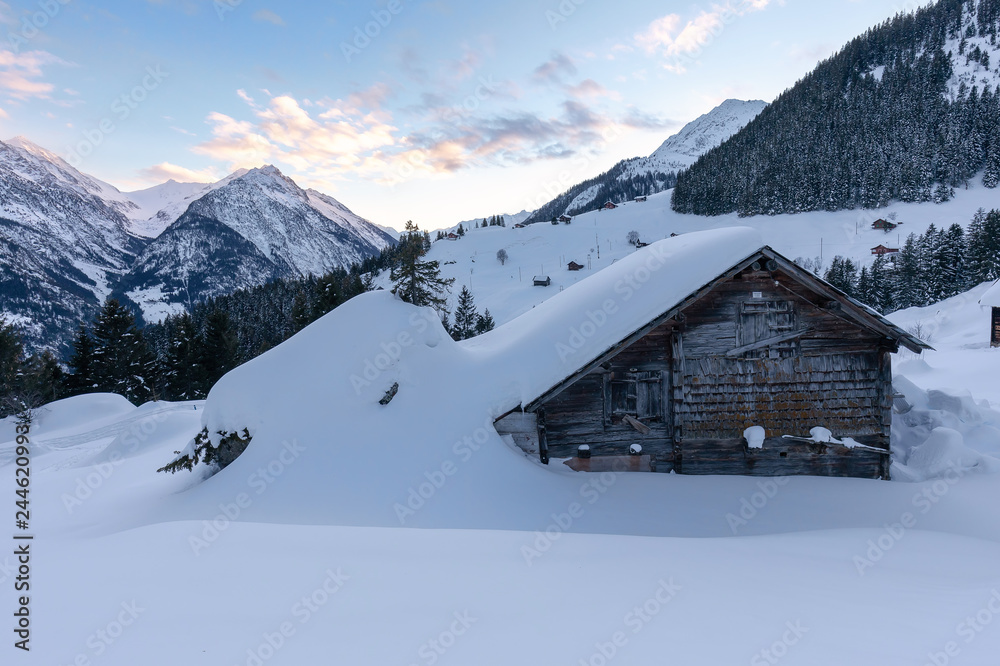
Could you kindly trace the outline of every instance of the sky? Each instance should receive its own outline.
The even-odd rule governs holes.
[[[927,4],[925,0],[614,0],[507,0],[501,4],[449,0],[380,0],[279,2],[271,0],[0,0],[0,140],[22,135],[124,191],[142,189],[168,180],[210,182],[238,169],[273,164],[301,185],[327,192],[367,219],[399,229],[410,219],[429,229],[468,219],[535,208],[572,185],[600,173],[621,159],[648,154],[685,124],[729,98],[771,100],[854,37],[899,12]]]

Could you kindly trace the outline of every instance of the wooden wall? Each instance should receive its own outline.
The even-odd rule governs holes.
[[[803,474],[888,478],[892,394],[890,356],[896,343],[850,320],[838,307],[783,275],[750,270],[725,282],[688,307],[676,318],[659,326],[605,364],[550,399],[538,410],[551,458],[572,458],[581,444],[589,444],[593,456],[627,456],[630,443],[639,443],[651,458],[653,471],[695,474],[735,474],[766,475]],[[661,375],[662,414],[656,419],[643,419],[651,432],[642,435],[629,425],[609,416],[611,382],[636,371]],[[786,437],[808,438],[814,426],[829,428],[837,438],[849,437],[876,450],[804,442]],[[767,438],[763,449],[749,449],[742,437],[745,428],[764,426]]]
[[[583,377],[544,405],[547,447],[551,458],[570,458],[576,456],[578,446],[585,444],[591,446],[591,456],[628,455],[630,444],[637,443],[642,445],[644,454],[650,455],[652,467],[657,471],[669,471],[673,458],[672,427],[667,400],[661,400],[659,419],[645,421],[652,431],[646,435],[640,435],[633,427],[615,419],[605,420],[605,404],[609,382],[635,371],[643,373],[658,374],[661,378],[662,396],[670,393],[669,352],[670,325],[665,325],[658,328],[618,354],[605,368],[600,368]]]
[[[992,324],[991,347],[1000,347],[1000,307],[992,307]]]

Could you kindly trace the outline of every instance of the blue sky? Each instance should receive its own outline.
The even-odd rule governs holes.
[[[92,3],[81,0],[0,0],[0,139],[21,135],[66,157],[81,169],[128,191],[168,180],[215,180],[238,168],[273,163],[304,186],[324,190],[374,222],[401,228],[407,218],[429,228],[474,217],[535,207],[571,184],[597,174],[623,158],[649,153],[681,126],[729,97],[771,100],[854,36],[899,12],[927,3],[879,0],[726,0],[685,2],[634,0],[511,0],[501,3],[414,0],[280,3],[269,0],[135,0]]]

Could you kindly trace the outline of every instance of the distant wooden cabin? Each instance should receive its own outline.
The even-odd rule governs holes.
[[[633,200],[636,202],[646,202],[647,200],[647,196],[638,196]]]
[[[525,225],[520,223],[513,225],[514,228],[525,228]]]
[[[607,201],[602,208],[607,209],[615,209],[619,206],[611,201]]]
[[[649,243],[641,241],[637,241],[635,246],[637,247],[635,248],[641,248],[645,247],[649,245]]]
[[[533,286],[544,286],[546,287],[551,285],[551,278],[548,276],[534,276],[533,281]]]
[[[451,232],[446,236],[447,240],[455,241],[459,239],[459,237],[455,232]]]
[[[980,301],[980,305],[991,308],[990,341],[991,347],[1000,347],[1000,279],[983,295]]]
[[[876,247],[871,249],[871,255],[882,256],[899,252],[899,248],[890,248],[883,245],[880,245]]]
[[[574,469],[592,471],[617,469],[689,474],[810,475],[889,479],[893,397],[891,355],[902,346],[916,353],[931,347],[768,247],[762,247],[685,297],[665,297],[663,287],[637,290],[629,306],[653,314],[638,330],[621,315],[596,316],[609,301],[600,292],[599,273],[576,285],[577,293],[595,293],[577,329],[582,351],[589,333],[617,343],[566,356],[565,378],[547,389],[536,387],[537,397],[497,420],[496,429],[544,463],[561,458]],[[659,244],[631,255],[636,263],[655,255]],[[830,430],[836,442],[810,434],[815,426]],[[539,326],[547,326],[552,313],[535,312]],[[746,431],[755,425],[764,429],[762,442]],[[567,327],[566,312],[550,323],[552,327]],[[628,270],[626,261],[605,270]],[[660,285],[670,285],[673,278],[667,273]],[[557,307],[552,300],[535,308]]]
[[[878,219],[872,224],[872,228],[877,230],[881,230],[888,231],[895,229],[898,225],[894,223],[884,219]]]
[[[564,215],[559,216],[558,221],[568,224],[572,222],[572,217],[564,214]]]
[[[584,266],[575,262],[576,261],[571,261],[568,265],[568,271],[578,271],[583,270]]]

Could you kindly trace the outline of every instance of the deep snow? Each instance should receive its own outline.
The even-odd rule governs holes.
[[[983,372],[997,355],[980,341],[978,291],[939,305],[930,337],[937,350],[897,364],[933,368],[897,382],[913,421],[894,423],[897,482],[820,478],[691,477],[659,474],[578,474],[556,464],[545,467],[508,446],[490,427],[490,418],[533,393],[530,378],[546,369],[545,348],[514,363],[534,327],[515,320],[485,339],[454,343],[431,311],[406,305],[385,292],[357,297],[269,352],[224,377],[204,403],[130,405],[116,396],[81,396],[42,409],[33,428],[34,635],[29,664],[180,664],[630,664],[662,663],[665,653],[681,664],[765,664],[780,654],[780,664],[926,665],[950,651],[949,663],[993,665],[1000,650],[1000,475],[996,474],[1000,418],[975,392],[997,375]],[[216,476],[156,474],[204,423],[215,429],[249,428],[255,437],[244,455]],[[6,421],[0,435],[0,488],[13,488],[13,423]],[[719,248],[760,241],[751,231],[716,233]],[[931,312],[904,311],[893,318],[900,325],[931,319]],[[963,368],[937,363],[938,355],[965,352]],[[949,387],[982,373],[970,396]],[[576,297],[566,292],[548,306],[563,314]],[[399,392],[386,407],[377,401],[398,381]],[[9,595],[11,557],[0,556]],[[643,257],[633,252],[611,275]],[[670,243],[690,248],[696,236]]]

